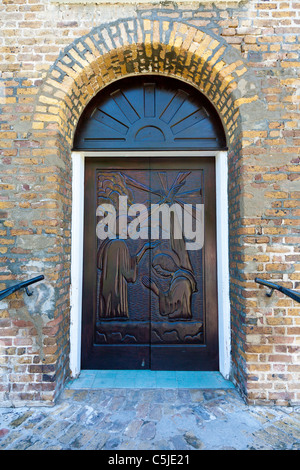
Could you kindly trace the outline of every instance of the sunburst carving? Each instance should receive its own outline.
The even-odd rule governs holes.
[[[180,82],[172,80],[164,80],[160,77],[152,77],[148,80],[134,79],[116,82],[113,87],[109,86],[106,93],[102,92],[94,98],[82,116],[77,129],[74,148],[166,148],[224,148],[224,134],[212,109],[205,98]]]

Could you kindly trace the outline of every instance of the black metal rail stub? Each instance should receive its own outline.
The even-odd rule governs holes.
[[[255,282],[256,282],[267,287],[271,289],[270,291],[265,294],[269,297],[271,297],[275,289],[283,293],[297,302],[300,303],[300,293],[271,282],[263,280],[259,278],[255,278]]]
[[[44,275],[41,275],[26,281],[21,282],[1,291],[0,292],[0,300],[1,300],[12,294],[18,290],[24,288],[28,296],[30,296],[34,293],[28,290],[28,286],[44,279]]]
[[[272,295],[274,291],[273,287],[269,292],[266,293],[266,296],[271,297],[272,297]]]

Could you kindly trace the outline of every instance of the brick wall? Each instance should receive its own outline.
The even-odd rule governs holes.
[[[0,290],[16,281],[43,273],[46,281],[32,288],[39,294],[37,302],[19,292],[1,302],[0,321],[0,398],[4,404],[52,403],[60,392],[68,375],[69,338],[70,238],[71,203],[71,167],[70,154],[77,121],[86,104],[99,90],[112,81],[130,74],[157,73],[175,76],[192,84],[207,95],[218,111],[227,134],[229,151],[229,193],[232,360],[232,378],[250,403],[299,404],[299,304],[276,292],[271,298],[265,296],[266,291],[254,282],[256,275],[299,290],[300,242],[299,121],[299,41],[300,3],[292,1],[271,1],[205,4],[184,2],[153,5],[64,5],[44,0],[4,0],[0,7],[1,16],[0,59],[3,64],[0,86],[0,165],[1,171],[0,226]]]

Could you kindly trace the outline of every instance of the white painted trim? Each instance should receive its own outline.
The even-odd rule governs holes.
[[[84,216],[84,155],[78,152],[72,154],[72,215],[71,244],[71,276],[70,305],[71,309],[70,314],[70,369],[73,377],[77,377],[80,373],[81,355],[81,337],[82,293],[83,269],[83,238]]]
[[[101,151],[86,151],[82,152],[85,157],[99,157],[103,156],[108,157],[116,157],[129,158],[142,156],[145,157],[170,157],[170,153],[174,157],[180,158],[181,157],[212,157],[216,156],[217,152],[213,150],[201,151],[172,151],[172,153],[163,150],[159,151],[154,150],[150,151],[137,151],[133,150],[115,151],[109,151],[109,150],[105,152]]]
[[[76,377],[80,374],[82,301],[83,247],[84,201],[84,179],[85,157],[129,157],[135,156],[133,152],[99,152],[72,152],[72,169],[73,173],[72,192],[72,215],[71,284],[70,294],[71,306],[70,351],[70,368],[72,377]],[[219,357],[220,371],[224,378],[229,378],[231,361],[230,350],[230,314],[229,281],[228,214],[228,195],[227,186],[228,176],[226,151],[214,152],[179,152],[172,152],[172,157],[194,156],[201,157],[214,156],[216,160],[216,183],[217,237],[217,269],[218,291],[219,349]],[[137,155],[142,157],[151,156],[171,156],[169,151],[149,152],[138,152]]]
[[[227,152],[221,151],[216,154],[216,204],[217,238],[217,271],[218,293],[218,317],[219,339],[219,368],[224,378],[229,379],[231,364],[230,302],[229,285],[229,231],[228,208],[228,163]]]

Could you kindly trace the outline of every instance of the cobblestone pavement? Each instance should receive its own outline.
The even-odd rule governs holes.
[[[235,389],[221,390],[166,389],[104,389],[100,390],[66,390],[54,407],[0,408],[0,450],[124,450],[287,450],[300,450],[300,407],[275,407],[247,406]]]

